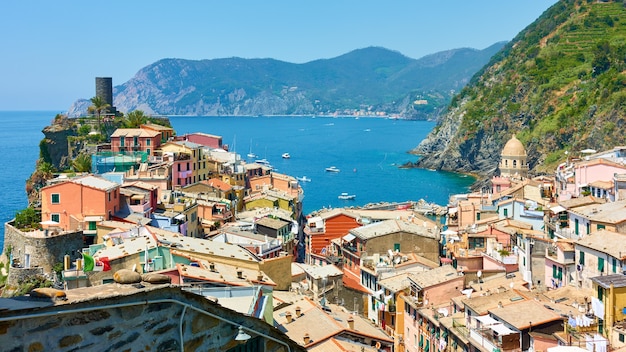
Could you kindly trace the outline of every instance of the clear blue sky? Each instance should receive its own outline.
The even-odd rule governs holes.
[[[383,1],[361,0],[322,0],[308,1],[286,0],[201,0],[177,1],[145,0],[79,1],[22,0],[1,2],[0,11],[0,110],[51,110],[66,111],[78,98],[92,98],[95,94],[95,76],[113,77],[113,85],[123,84],[142,68],[162,58],[205,59],[232,57],[255,58],[271,58],[294,63],[302,63],[321,58],[332,58],[356,49],[372,46],[382,46],[416,59],[440,51],[464,47],[483,49],[499,41],[508,41],[548,9],[557,0],[405,0]]]

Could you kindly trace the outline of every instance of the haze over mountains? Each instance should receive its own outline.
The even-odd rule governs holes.
[[[414,59],[384,48],[376,47],[355,50],[335,58],[318,60],[302,64],[296,64],[270,59],[251,59],[231,58],[204,60],[163,59],[143,68],[130,80],[114,88],[114,105],[121,111],[141,110],[150,114],[173,115],[302,115],[351,114],[357,111],[401,116],[413,119],[434,119],[450,101],[453,95],[465,86],[474,74],[488,62],[491,57],[506,44],[502,41],[482,50],[464,48],[445,51]],[[87,98],[76,102],[69,111],[70,117],[85,113],[90,103]]]

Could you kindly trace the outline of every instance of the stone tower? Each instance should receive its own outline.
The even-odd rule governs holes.
[[[528,177],[528,168],[526,151],[522,143],[513,135],[509,141],[505,145],[501,153],[501,159],[499,167],[501,177],[520,177],[524,178]]]
[[[101,98],[106,103],[113,107],[113,98],[112,77],[96,77],[96,96]]]

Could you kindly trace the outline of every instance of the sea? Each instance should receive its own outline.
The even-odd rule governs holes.
[[[415,201],[422,199],[428,202],[445,205],[451,195],[467,192],[475,179],[467,175],[423,169],[406,169],[399,167],[408,162],[415,162],[420,157],[408,153],[432,130],[435,122],[369,117],[277,116],[233,117],[191,116],[171,116],[170,120],[177,134],[200,132],[220,136],[231,151],[237,152],[243,160],[250,162],[265,158],[277,172],[297,177],[306,176],[311,182],[300,182],[304,192],[303,208],[306,215],[323,208],[354,207],[375,203]],[[58,111],[0,111],[0,119],[4,127],[0,130],[0,175],[4,183],[0,190],[5,203],[0,209],[2,224],[12,219],[16,212],[28,206],[24,184],[34,169],[39,153],[39,144],[43,137],[42,129],[51,123]],[[342,200],[337,197],[344,192],[356,197],[351,200]],[[328,172],[324,170],[332,166],[339,168],[340,172]],[[287,160],[281,156],[287,152],[291,157]],[[248,158],[249,153],[257,154],[255,158]],[[3,235],[0,239],[0,249],[3,245]]]

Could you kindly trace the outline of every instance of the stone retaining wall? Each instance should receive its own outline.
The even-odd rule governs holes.
[[[5,225],[4,250],[0,259],[8,264],[9,259],[8,252],[9,247],[16,264],[24,267],[30,261],[30,268],[41,267],[44,273],[51,273],[54,265],[58,263],[63,263],[63,258],[68,253],[73,261],[81,256],[76,251],[82,249],[84,245],[82,231],[74,232],[66,232],[54,235],[50,232],[46,233],[42,231],[23,232],[15,228],[12,224],[7,222]]]

